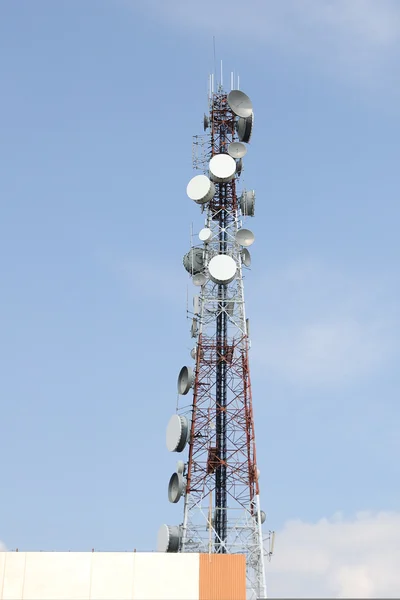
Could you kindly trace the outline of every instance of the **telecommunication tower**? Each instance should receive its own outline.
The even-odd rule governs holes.
[[[173,504],[183,500],[183,519],[178,526],[164,525],[159,529],[157,549],[163,552],[240,553],[246,556],[248,600],[266,599],[264,562],[273,552],[264,550],[265,539],[271,540],[271,531],[263,538],[262,526],[266,517],[260,506],[259,481],[260,473],[257,467],[256,449],[249,362],[249,324],[245,309],[243,274],[252,262],[248,248],[254,241],[254,234],[243,226],[243,219],[254,216],[255,190],[239,189],[243,160],[253,131],[254,115],[251,99],[237,88],[226,93],[220,83],[214,92],[214,75],[209,77],[209,114],[204,116],[204,135],[194,137],[193,167],[203,172],[192,178],[187,186],[187,196],[200,206],[206,222],[183,259],[183,265],[190,275],[197,292],[193,297],[193,308],[190,312],[191,335],[196,342],[191,352],[192,366],[183,366],[178,377],[178,407],[167,426],[166,441],[168,451],[182,453],[188,448],[187,459],[178,461],[168,487],[168,498]],[[192,401],[186,402],[182,399],[190,392]]]

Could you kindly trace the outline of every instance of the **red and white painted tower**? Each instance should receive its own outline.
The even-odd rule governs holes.
[[[209,114],[204,116],[204,136],[195,136],[194,148],[202,148],[200,156],[195,152],[194,167],[203,171],[191,179],[187,187],[187,195],[200,207],[205,219],[204,226],[192,241],[192,247],[184,257],[183,263],[194,284],[193,309],[191,313],[191,335],[195,342],[191,355],[193,363],[181,369],[178,379],[179,407],[168,423],[166,440],[168,451],[184,453],[184,460],[179,460],[168,487],[169,500],[173,503],[183,502],[183,519],[178,526],[163,525],[159,530],[158,550],[169,552],[241,553],[246,555],[248,600],[266,598],[264,561],[273,552],[265,552],[262,527],[266,517],[261,509],[249,360],[249,322],[246,317],[243,276],[251,261],[248,247],[254,243],[254,234],[243,226],[244,219],[254,216],[255,194],[253,190],[239,189],[243,161],[252,132],[254,119],[252,103],[246,94],[236,89],[227,94],[220,84],[214,93],[214,77],[210,76]],[[190,393],[190,402],[184,401]]]

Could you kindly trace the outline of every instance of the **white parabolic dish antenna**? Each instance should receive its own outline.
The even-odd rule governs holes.
[[[244,157],[247,152],[247,148],[246,147],[243,143],[239,142],[231,142],[228,147],[228,151],[229,155],[233,157],[234,159],[238,159]]]
[[[199,286],[203,286],[207,281],[207,280],[206,276],[202,273],[197,273],[199,274],[195,274],[192,279],[194,285]]]
[[[253,232],[248,229],[240,229],[237,233],[236,235],[236,239],[238,243],[242,246],[246,247],[252,245],[255,239]]]
[[[180,528],[177,526],[169,526],[164,524],[160,528],[158,532],[157,543],[157,552],[177,552],[179,548],[180,536]]]
[[[174,414],[171,418],[168,424],[166,432],[166,444],[168,451],[173,452],[181,452],[185,448],[188,438],[189,427],[187,418],[185,416],[181,415]]]
[[[228,95],[227,100],[229,105],[231,109],[237,116],[246,118],[252,114],[253,108],[252,103],[249,97],[243,92],[239,90],[232,90]]]
[[[187,194],[190,199],[199,204],[204,204],[210,201],[213,197],[215,193],[215,187],[212,181],[205,175],[198,175],[191,179],[187,187]]]
[[[243,264],[247,267],[250,267],[251,263],[251,256],[249,250],[246,249],[248,248],[243,248],[242,253],[242,260]]]
[[[236,275],[237,265],[234,259],[230,256],[221,254],[213,257],[210,261],[208,267],[211,280],[218,284],[226,284],[230,283],[234,279]]]
[[[199,239],[204,242],[208,241],[210,240],[212,236],[212,232],[211,229],[207,228],[204,228],[200,230],[199,235]]]
[[[184,492],[185,482],[182,473],[174,473],[171,477],[169,482],[168,489],[168,498],[171,503],[177,503],[181,497]]]
[[[179,374],[177,386],[179,394],[184,395],[188,393],[194,382],[194,373],[192,367],[183,366]]]
[[[222,183],[231,181],[234,177],[236,172],[236,163],[234,159],[228,154],[217,154],[212,157],[209,164],[210,174],[211,179],[216,182]]]

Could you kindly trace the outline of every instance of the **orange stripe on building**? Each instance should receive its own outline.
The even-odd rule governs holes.
[[[199,600],[246,600],[246,564],[244,555],[240,555],[200,554]]]

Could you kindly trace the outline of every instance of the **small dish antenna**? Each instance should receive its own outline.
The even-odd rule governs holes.
[[[212,157],[209,164],[210,174],[211,179],[216,182],[221,183],[225,183],[230,181],[234,178],[236,171],[236,163],[234,159],[228,154],[217,154]]]
[[[167,553],[165,552],[174,553],[178,552],[181,538],[181,530],[179,526],[169,526],[164,524],[160,528],[158,532],[157,543],[157,551]]]
[[[193,347],[190,353],[192,359],[195,360],[196,358],[197,351],[195,346],[194,349]]]
[[[240,201],[241,211],[244,216],[254,216],[255,206],[255,193],[254,189],[249,191],[244,191],[241,196]]]
[[[243,162],[241,158],[238,160],[237,161],[236,166],[236,170],[238,177],[240,177],[242,170],[243,166]]]
[[[215,193],[215,187],[212,181],[205,175],[197,175],[190,180],[188,184],[186,189],[188,197],[192,200],[198,204],[204,204],[210,201],[213,197]]]
[[[266,520],[266,513],[262,510],[260,510],[260,514],[261,524],[263,524]],[[256,522],[258,522],[258,513],[256,513],[255,516]]]
[[[181,370],[178,377],[178,384],[177,382],[178,393],[182,395],[186,395],[194,383],[194,373],[191,367],[184,366]]]
[[[236,239],[239,244],[244,247],[247,247],[253,244],[255,239],[253,232],[248,229],[240,229],[237,233],[236,235]]]
[[[243,92],[239,90],[233,90],[228,94],[227,99],[228,103],[231,109],[237,116],[246,118],[252,115],[253,109],[252,103],[249,97]]]
[[[208,228],[204,228],[200,230],[199,234],[199,238],[201,241],[206,242],[210,240],[212,236],[212,232],[211,229]]]
[[[226,284],[230,283],[234,279],[236,275],[237,265],[235,261],[232,257],[228,255],[224,255],[220,254],[213,257],[210,261],[208,267],[210,278],[214,283],[221,284]]]
[[[250,267],[251,263],[251,256],[249,251],[247,248],[243,248],[241,255],[242,261],[242,262],[246,267]]]
[[[170,419],[167,427],[166,434],[166,444],[168,451],[173,452],[181,452],[185,447],[188,440],[189,430],[189,425],[188,420],[185,416],[181,415],[174,414]]]
[[[237,122],[237,131],[239,139],[242,142],[248,143],[250,141],[252,133],[254,121],[254,114],[251,114],[251,116],[244,118],[240,117]]]
[[[209,120],[207,115],[205,114],[204,113],[203,122],[203,126],[205,132],[209,126]]]
[[[235,159],[237,159],[241,158],[245,156],[247,152],[247,148],[246,147],[243,143],[239,142],[233,142],[229,144],[228,149],[228,154]]]
[[[185,482],[182,473],[174,473],[171,477],[169,482],[168,489],[168,498],[171,503],[177,503],[183,495],[185,488]]]
[[[199,286],[203,286],[207,281],[207,277],[202,273],[198,273],[194,275],[192,279],[194,285]]]

